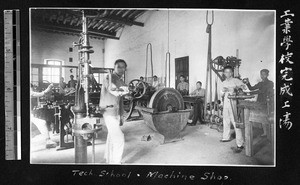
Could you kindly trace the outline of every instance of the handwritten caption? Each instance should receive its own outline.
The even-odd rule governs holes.
[[[179,171],[173,171],[168,173],[164,173],[159,171],[150,171],[146,173],[134,173],[130,171],[124,172],[119,171],[115,170],[99,170],[95,171],[94,169],[86,170],[74,169],[71,174],[75,177],[89,177],[110,178],[122,178],[126,179],[135,178],[158,179],[164,179],[166,180],[171,179],[175,180],[192,181],[218,181],[222,182],[227,181],[231,181],[231,178],[227,175],[217,174],[219,173],[213,172],[205,172],[190,174],[183,173]]]
[[[279,123],[279,128],[281,129],[285,128],[285,129],[289,130],[292,128],[293,124],[290,118],[291,114],[290,111],[292,108],[290,104],[290,102],[293,96],[293,93],[291,87],[293,84],[292,66],[294,63],[292,60],[293,54],[294,53],[290,51],[292,46],[293,41],[292,38],[292,31],[291,33],[292,24],[294,23],[292,18],[296,15],[289,10],[286,10],[280,17],[283,22],[279,25],[282,27],[282,31],[283,35],[282,41],[280,44],[281,48],[283,51],[280,58],[279,63],[281,64],[280,69],[281,78],[282,84],[280,88],[281,103],[283,103],[282,109],[284,109],[284,114],[280,116]]]

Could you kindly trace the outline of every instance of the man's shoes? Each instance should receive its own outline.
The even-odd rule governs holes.
[[[238,153],[242,152],[242,151],[244,148],[244,146],[239,146],[241,147],[237,146],[236,148],[232,147],[232,149],[234,153]]]
[[[220,142],[230,142],[232,140],[228,139],[221,139]]]
[[[53,141],[49,139],[47,139],[46,142],[46,149],[55,148],[56,148],[57,144]]]
[[[187,123],[188,126],[195,126],[197,124],[195,123]]]

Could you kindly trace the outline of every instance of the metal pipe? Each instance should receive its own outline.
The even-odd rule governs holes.
[[[205,101],[204,110],[205,115],[207,111],[207,106],[208,98],[210,102],[210,109],[211,111],[211,26],[209,23],[207,26],[207,30],[205,31],[209,34],[208,43],[208,47],[207,64],[207,69],[206,84]],[[208,86],[210,90],[209,94],[210,94],[209,98],[208,95],[207,97],[208,94]]]
[[[170,59],[171,55],[170,57],[170,52],[167,52],[166,54],[165,69],[165,85],[167,88],[167,77],[168,75],[168,87],[170,87]],[[168,72],[169,72],[167,75],[167,67],[169,69]]]
[[[211,23],[209,23],[208,18],[208,10],[206,14],[206,19],[207,27],[206,31],[209,35],[208,42],[208,47],[207,64],[207,69],[206,84],[205,99],[204,110],[204,114],[206,114],[207,110],[207,102],[208,96],[207,98],[208,92],[208,82],[210,85],[210,94],[209,98],[210,102],[210,112],[211,114],[212,106],[212,82],[211,67],[212,63],[211,52],[211,40],[212,26],[214,22],[214,13],[212,10],[212,18]]]
[[[146,65],[145,76],[145,80],[147,80],[147,72],[148,68],[147,70],[148,62],[148,52],[150,48],[150,55],[151,69],[151,80],[153,77],[153,67],[152,52],[152,44],[150,43],[148,43],[146,49]]]
[[[171,56],[169,52],[169,68],[168,66],[169,70],[169,74],[168,83],[168,87],[170,87],[170,71],[171,73],[170,66],[170,58]]]
[[[83,76],[84,80],[85,100],[86,107],[87,107],[86,111],[86,115],[88,115],[88,112],[89,96],[88,90],[89,86],[89,76],[88,78],[89,72],[89,52],[87,51],[89,48],[89,43],[87,29],[87,20],[85,16],[84,15],[84,11],[81,13],[83,14],[82,21],[82,29],[83,39],[83,43],[82,47],[84,51],[83,52],[84,72]]]
[[[166,53],[165,67],[165,77],[164,81],[165,83],[164,82],[166,88],[167,86],[167,55]]]
[[[74,140],[75,152],[75,163],[87,163],[87,141],[81,136],[76,136]]]

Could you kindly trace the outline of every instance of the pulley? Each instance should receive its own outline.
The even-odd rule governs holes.
[[[180,93],[176,90],[172,88],[164,88],[155,92],[152,96],[149,103],[148,107],[157,110],[158,112],[172,110],[183,110],[184,108],[184,102],[182,97]]]

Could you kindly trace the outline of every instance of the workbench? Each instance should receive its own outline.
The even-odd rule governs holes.
[[[265,138],[258,139],[257,138],[255,143],[254,141],[254,137],[253,133],[254,123],[259,123],[266,124],[267,129],[266,131],[267,136],[267,140],[271,142],[272,150],[273,153],[274,149],[274,119],[269,119],[269,115],[267,106],[257,102],[252,102],[243,100],[239,100],[238,107],[241,111],[242,117],[242,122],[244,126],[245,134],[245,152],[247,156],[253,156],[258,150],[256,147],[262,143],[264,139]]]

